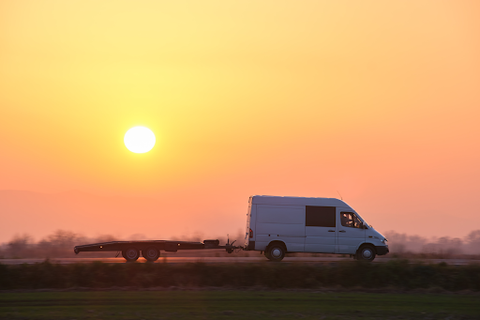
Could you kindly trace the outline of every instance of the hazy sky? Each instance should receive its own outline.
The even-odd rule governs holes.
[[[256,194],[341,197],[381,232],[392,230],[426,236],[462,236],[480,227],[480,195],[480,2],[476,1],[166,1],[39,1],[5,0],[0,3],[0,190],[23,190],[49,194],[75,190],[99,196],[148,197],[157,204],[161,217],[147,210],[131,211],[131,217],[121,216],[105,233],[123,232],[169,237],[200,229],[206,234],[221,234],[244,229],[248,196]],[[155,132],[158,141],[151,153],[133,154],[124,147],[123,136],[130,127],[144,125]],[[73,224],[58,226],[51,222],[37,236],[60,227],[87,234],[92,230],[77,227]],[[106,213],[92,210],[74,218],[90,219]],[[25,225],[3,226],[11,233],[23,233]]]

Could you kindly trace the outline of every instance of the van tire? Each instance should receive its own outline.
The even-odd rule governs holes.
[[[355,258],[357,260],[366,261],[370,262],[374,260],[376,255],[375,249],[373,246],[369,245],[362,245],[357,251]]]
[[[265,255],[269,260],[278,262],[282,260],[285,257],[286,249],[284,245],[279,243],[275,243],[270,245],[269,245],[266,251]]]
[[[268,250],[265,250],[264,252],[264,256],[268,259],[271,260]]]

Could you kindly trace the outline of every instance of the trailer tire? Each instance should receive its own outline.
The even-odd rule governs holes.
[[[133,262],[137,260],[139,258],[140,254],[139,250],[137,248],[133,247],[129,247],[122,251],[122,255],[127,261],[128,262]]]
[[[158,248],[151,246],[153,247],[149,247],[144,250],[142,250],[142,255],[147,261],[152,262],[156,261],[160,256],[160,252]]]
[[[366,261],[370,262],[374,260],[376,255],[376,253],[375,248],[371,245],[363,245],[358,249],[356,254],[355,256],[357,260]]]
[[[284,245],[280,243],[274,243],[269,245],[266,251],[265,255],[269,260],[277,262],[281,261],[284,257],[286,252],[286,249]]]

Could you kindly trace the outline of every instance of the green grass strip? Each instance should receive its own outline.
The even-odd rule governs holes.
[[[480,300],[478,295],[430,294],[387,294],[304,292],[284,291],[226,291],[131,291],[61,292],[5,293],[0,294],[0,319],[175,319],[332,319],[477,319],[480,315]]]

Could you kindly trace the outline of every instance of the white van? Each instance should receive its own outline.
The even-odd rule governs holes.
[[[370,226],[351,207],[341,200],[332,198],[261,196],[250,196],[247,217],[247,228],[245,246],[246,250],[263,251],[267,258],[274,261],[281,261],[287,252],[335,253],[342,254],[348,254],[359,260],[373,261],[376,255],[386,255],[389,251],[386,238]]]

